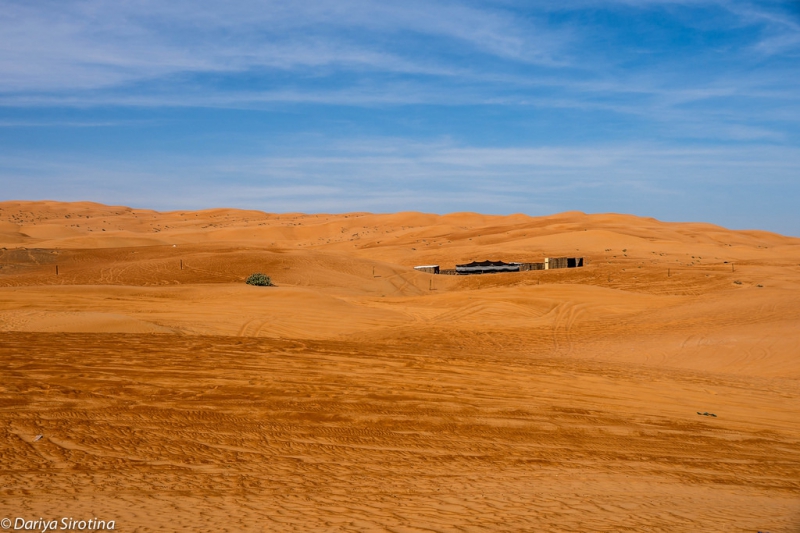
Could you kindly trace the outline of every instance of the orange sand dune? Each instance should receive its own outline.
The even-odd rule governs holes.
[[[701,223],[668,223],[625,215],[571,212],[540,218],[472,214],[278,214],[224,209],[164,212],[87,203],[0,202],[0,356],[7,373],[0,387],[4,438],[0,453],[6,474],[0,516],[114,518],[118,530],[257,531],[799,531],[800,521],[800,239],[757,231],[736,231]],[[445,268],[473,260],[540,261],[545,257],[582,256],[584,268],[461,277],[418,273],[413,265],[438,264]],[[250,287],[243,282],[254,271],[271,275],[276,287]]]

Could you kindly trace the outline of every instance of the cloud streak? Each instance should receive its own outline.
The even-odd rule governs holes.
[[[392,138],[327,143],[313,147],[314,157],[300,149],[282,145],[279,154],[248,158],[174,158],[151,169],[134,161],[99,160],[90,168],[74,157],[38,163],[24,157],[0,157],[0,173],[18,177],[8,194],[16,199],[40,197],[43,183],[51,183],[46,193],[64,195],[70,199],[89,199],[114,204],[136,204],[168,210],[225,206],[279,211],[393,211],[410,209],[439,212],[466,210],[505,214],[517,212],[536,214],[568,210],[628,212],[674,220],[699,218],[691,214],[699,209],[733,226],[733,213],[745,213],[754,206],[771,203],[771,195],[782,194],[795,197],[800,191],[796,176],[800,174],[800,149],[763,145],[746,148],[682,148],[636,144],[604,145],[583,147],[495,148],[455,145],[449,140],[421,144]],[[79,183],[104,185],[92,189],[91,195],[69,196]],[[746,189],[750,194],[719,204],[720,193]],[[800,216],[770,229],[789,232]],[[154,188],[160,191],[157,198],[141,192]],[[691,184],[702,179],[705,188],[691,188]],[[664,205],[663,198],[670,198],[671,206]]]

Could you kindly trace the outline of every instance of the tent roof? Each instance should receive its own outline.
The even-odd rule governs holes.
[[[489,266],[515,266],[520,263],[506,263],[502,261],[491,261],[487,260],[487,261],[476,262],[472,262],[467,264],[460,264],[455,266],[460,267],[468,267]]]

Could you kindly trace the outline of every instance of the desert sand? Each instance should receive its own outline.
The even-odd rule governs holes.
[[[114,520],[118,531],[663,531],[800,532],[800,239],[759,231],[735,231],[703,223],[671,223],[625,215],[570,212],[546,217],[406,213],[278,214],[225,209],[167,212],[86,203],[0,202],[0,408],[2,483],[0,518]],[[472,276],[433,275],[414,271],[413,265],[440,264],[444,269],[471,260],[540,261],[545,257],[582,256],[584,268]],[[270,275],[275,287],[251,287],[243,282],[254,271]]]

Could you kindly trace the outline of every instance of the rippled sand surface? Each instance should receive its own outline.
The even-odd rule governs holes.
[[[122,531],[800,531],[800,240],[762,232],[740,232],[703,224],[670,224],[630,216],[569,213],[541,218],[419,214],[277,215],[229,210],[165,213],[84,203],[0,202],[0,463],[3,467],[0,517],[112,519]],[[467,277],[429,275],[413,271],[414,264],[452,265],[477,259],[539,261],[546,256],[584,256],[586,268]],[[248,287],[242,280],[257,270],[271,275],[277,287]]]

